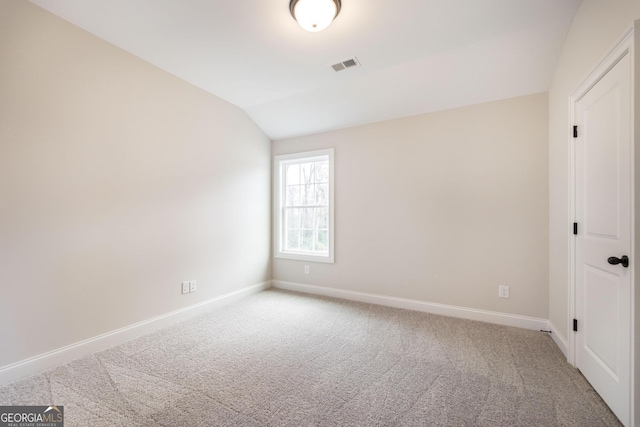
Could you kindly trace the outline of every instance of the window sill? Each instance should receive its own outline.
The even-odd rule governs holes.
[[[284,259],[299,260],[311,262],[330,263],[334,263],[334,257],[329,255],[327,256],[323,256],[303,254],[295,253],[288,253],[280,252],[276,254],[275,253],[274,258],[280,259]]]

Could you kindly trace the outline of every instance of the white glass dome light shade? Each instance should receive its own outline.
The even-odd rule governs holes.
[[[327,28],[338,14],[340,10],[341,4],[340,0],[291,0],[290,5],[290,10],[292,15],[303,29],[310,32],[318,32]]]

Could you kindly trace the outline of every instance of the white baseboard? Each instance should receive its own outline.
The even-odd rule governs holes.
[[[556,344],[565,356],[568,357],[568,344],[565,338],[559,332],[558,328],[550,321],[548,321],[548,329],[551,330],[551,337]]]
[[[543,319],[462,307],[380,295],[303,284],[274,280],[272,284],[274,288],[312,294],[332,297],[379,305],[454,317],[534,330],[542,330],[548,328],[548,321]]]
[[[114,346],[159,329],[196,316],[239,300],[245,297],[262,291],[271,287],[271,282],[267,281],[256,285],[251,286],[229,293],[177,310],[128,326],[51,351],[40,355],[5,366],[0,367],[0,386],[8,384],[17,380],[74,360],[95,352]]]

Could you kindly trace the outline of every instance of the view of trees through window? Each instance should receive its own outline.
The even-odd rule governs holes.
[[[328,233],[329,219],[329,160],[306,162],[289,164],[285,166],[284,177],[285,181],[284,185],[285,243],[285,251],[320,252],[326,253],[329,249]]]

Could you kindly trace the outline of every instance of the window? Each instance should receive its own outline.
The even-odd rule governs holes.
[[[274,164],[274,223],[275,257],[284,258],[334,263],[333,207],[334,209],[333,149],[276,156]]]

